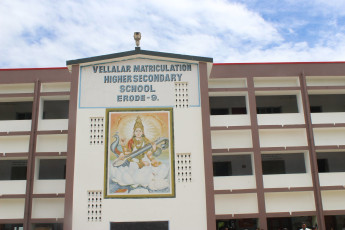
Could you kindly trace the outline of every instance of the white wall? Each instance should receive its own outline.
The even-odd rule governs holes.
[[[70,91],[70,82],[61,82],[59,83],[42,83],[41,86],[41,92],[66,92]]]
[[[28,135],[24,135],[26,136],[1,136],[0,139],[0,153],[9,153],[24,152],[28,152],[29,150],[29,144],[30,136]]]
[[[55,134],[53,135],[38,135],[37,138],[36,152],[66,152],[67,150],[67,139],[68,135],[66,134]]]
[[[345,206],[345,191],[343,190],[339,190],[337,191],[321,191],[322,201],[323,209],[326,210],[343,210]]]
[[[345,76],[308,76],[306,77],[307,85],[310,86],[338,86],[345,85]]]
[[[25,199],[9,198],[11,199],[0,199],[0,215],[1,219],[23,219],[24,217],[24,211]]]
[[[6,132],[23,131],[31,131],[31,125],[32,121],[30,120],[3,120],[5,121],[0,121],[0,132]]]
[[[26,192],[26,180],[1,180],[0,183],[0,194],[25,194]]]
[[[302,113],[282,113],[278,114],[258,114],[257,117],[259,126],[260,125],[282,125],[299,124],[303,124],[305,123],[304,118],[304,114]]]
[[[307,191],[309,192],[281,192],[269,193],[265,193],[266,212],[270,213],[271,212],[286,212],[309,211],[315,211],[315,205],[314,196],[312,191]]]
[[[259,132],[260,146],[263,147],[272,147],[303,146],[307,146],[307,142],[306,133],[305,129],[269,129],[260,129]]]
[[[182,110],[174,109],[174,149],[175,153],[191,153],[192,159],[192,183],[175,183],[176,191],[176,198],[127,199],[103,199],[102,222],[87,222],[87,191],[92,190],[103,190],[104,180],[104,145],[89,146],[89,117],[105,117],[105,109],[82,109],[78,110],[78,117],[76,145],[74,191],[74,207],[73,222],[74,228],[87,229],[109,229],[109,222],[122,221],[169,221],[170,230],[179,229],[206,229],[206,213],[204,167],[204,160],[202,140],[203,134],[201,123],[201,111],[199,107]],[[175,173],[178,167],[175,164]]]
[[[38,130],[67,130],[68,128],[68,119],[39,119],[38,124]]]
[[[327,113],[311,113],[311,119],[313,124],[330,124],[345,123],[345,113],[343,112],[332,112]]]
[[[32,218],[64,218],[64,198],[34,198],[32,204]]]
[[[34,91],[34,84],[32,83],[27,83],[25,84],[1,84],[0,87],[0,94],[21,93],[33,93]]]
[[[50,193],[56,194],[60,194],[65,193],[65,180],[35,180],[34,183],[34,188],[33,193],[36,194],[52,194]]]
[[[290,87],[299,86],[299,80],[298,76],[294,77],[288,76],[290,77],[275,77],[277,78],[271,77],[255,77],[254,80],[254,86],[257,87]]]
[[[248,114],[244,114],[246,115],[214,115],[210,116],[210,123],[211,127],[222,126],[243,126],[250,125],[251,121],[250,120],[250,115]]]
[[[266,188],[279,188],[300,187],[308,187],[313,186],[312,181],[311,174],[307,173],[302,173],[298,174],[289,174],[269,175],[265,175],[263,176],[264,186]]]
[[[219,131],[211,131],[211,135],[212,149],[233,148],[251,148],[252,146],[252,141],[251,130],[221,130]]]
[[[211,79],[208,84],[209,88],[246,88],[247,86],[246,79],[240,78],[230,78],[232,79],[227,78],[225,79]]]
[[[227,214],[233,214],[254,213],[258,213],[257,197],[256,193],[249,193],[247,194],[225,194],[215,195],[215,209],[216,215]]]
[[[224,190],[243,189],[251,189],[256,188],[256,182],[255,175],[250,175],[248,176],[224,176],[214,177],[214,189],[217,190]]]
[[[319,173],[319,177],[320,185],[323,186],[338,186],[340,185],[345,186],[345,172],[334,172],[332,173]]]
[[[345,128],[315,128],[313,129],[314,133],[314,138],[315,144],[316,146],[335,145],[345,145]]]

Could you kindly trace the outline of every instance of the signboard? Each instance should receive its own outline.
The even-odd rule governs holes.
[[[79,108],[126,108],[151,107],[174,107],[175,103],[175,84],[188,82],[188,102],[191,107],[196,106],[200,106],[199,87],[198,64],[157,60],[140,58],[126,60],[119,62],[112,62],[100,64],[86,65],[80,67],[80,83]]]

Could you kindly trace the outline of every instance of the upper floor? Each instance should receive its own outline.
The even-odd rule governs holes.
[[[71,80],[67,68],[43,68],[41,69],[20,69],[0,70],[0,133],[23,132],[29,132],[31,129],[33,114],[37,115],[38,119],[37,130],[41,131],[48,130],[68,130],[68,120]]]
[[[305,113],[311,113],[311,124],[341,124],[345,123],[345,105],[343,102],[345,98],[345,63],[339,63],[264,63],[260,64],[256,63],[250,64],[214,64],[209,81],[210,112],[211,118],[211,126],[242,126],[251,125],[250,114],[253,113],[257,114],[258,125],[280,125],[305,124]],[[249,100],[250,95],[253,95],[254,100]],[[303,106],[308,104],[308,108]]]

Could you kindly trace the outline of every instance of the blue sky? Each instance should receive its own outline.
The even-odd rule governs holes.
[[[65,61],[74,59],[133,50],[135,46],[132,33],[139,30],[142,34],[141,49],[201,56],[213,57],[215,63],[234,62],[283,62],[310,61],[345,61],[345,0],[339,0],[185,0],[144,0],[104,0],[100,1],[88,0],[61,0],[57,1],[45,0],[0,0],[0,68],[53,67],[65,66]]]

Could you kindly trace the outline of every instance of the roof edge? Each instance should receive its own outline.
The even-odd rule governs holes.
[[[110,54],[79,59],[71,60],[66,61],[66,65],[71,65],[84,63],[97,61],[115,58],[117,58],[136,55],[139,54],[154,56],[161,57],[173,58],[180,59],[197,61],[204,62],[213,62],[213,58],[195,56],[178,54],[159,52],[155,51],[141,50],[140,47],[136,47],[135,50],[122,52],[118,53]]]
[[[40,67],[36,68],[0,68],[0,71],[21,71],[24,70],[22,71],[26,70],[24,71],[29,70],[51,70],[66,69],[66,70],[69,68],[65,67]]]
[[[275,64],[331,64],[335,63],[334,64],[338,63],[343,64],[345,63],[345,61],[318,61],[314,62],[259,62],[237,63],[213,63],[213,65],[263,65],[268,64],[270,65]]]

